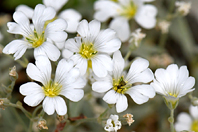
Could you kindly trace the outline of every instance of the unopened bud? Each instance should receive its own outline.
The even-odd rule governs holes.
[[[191,100],[192,105],[194,106],[198,106],[198,98],[197,97],[193,97]]]
[[[164,35],[165,34],[168,33],[170,25],[170,22],[165,20],[158,22],[158,27],[161,31]]]
[[[9,74],[11,76],[15,77],[17,74],[16,70],[16,66],[13,66],[10,71]]]
[[[46,124],[46,120],[42,119],[38,122],[38,123],[37,127],[41,130],[42,129],[48,129],[47,125]]]
[[[125,117],[128,124],[129,126],[136,120],[133,120],[133,115],[131,114],[126,114],[122,116]]]
[[[180,2],[182,1],[177,1],[175,4],[176,7],[178,7],[177,10],[181,15],[186,16],[189,12],[191,7],[191,3],[189,2],[182,2],[184,1]]]
[[[9,103],[9,100],[6,98],[0,98],[0,109],[1,107],[4,111],[5,109],[6,106],[5,105]]]

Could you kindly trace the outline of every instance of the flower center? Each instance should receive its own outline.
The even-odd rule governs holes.
[[[79,52],[83,58],[89,59],[92,58],[96,53],[97,55],[97,51],[93,48],[93,44],[91,42],[90,44],[86,45],[88,44],[82,44],[80,50],[80,52]]]
[[[32,37],[31,35],[30,38],[27,38],[26,36],[26,40],[30,43],[31,43],[33,48],[36,48],[42,45],[45,41],[44,32],[40,35],[39,36],[35,30],[34,32],[34,36]]]
[[[112,0],[110,1],[117,2],[118,2],[118,0]]]
[[[51,81],[45,86],[41,88],[44,90],[44,94],[49,97],[53,97],[58,96],[61,90],[62,87],[63,86],[57,83],[55,83]]]
[[[170,92],[169,95],[175,97],[177,97],[177,94],[174,93],[174,94]]]
[[[124,77],[122,76],[119,80],[115,81],[117,80],[113,79],[113,88],[117,93],[124,94],[125,93],[127,89],[131,87],[132,86],[126,83],[128,82],[124,81]]]
[[[137,11],[137,7],[133,1],[129,1],[131,2],[127,5],[123,5],[121,10],[119,10],[120,15],[126,17],[128,19],[130,19],[134,17]]]
[[[193,121],[193,122],[191,126],[191,130],[195,132],[198,132],[198,120],[197,120]]]

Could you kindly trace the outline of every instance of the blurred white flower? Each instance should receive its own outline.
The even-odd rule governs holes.
[[[183,96],[184,96],[189,92],[191,92],[195,89],[191,87],[193,87],[195,83],[195,81],[194,77],[189,77],[189,73],[186,66],[181,66],[178,70],[178,66],[175,64],[170,64],[166,69],[160,68],[155,71],[155,77],[156,77],[152,83],[151,84],[157,93],[162,95],[166,97],[164,98],[178,99]]]
[[[153,28],[154,27],[156,23],[156,19],[157,9],[155,6],[148,4],[144,4],[144,2],[149,2],[154,0],[120,0],[117,2],[112,1],[108,0],[98,0],[100,1],[96,1],[94,7],[96,11],[95,15],[94,13],[94,18],[102,22],[106,21],[108,18],[113,17],[113,19],[110,23],[110,28],[114,29],[117,33],[118,37],[123,41],[127,41],[129,39],[130,33],[130,26],[128,21],[132,19],[135,19],[136,22],[144,28],[149,29]]]
[[[94,20],[88,23],[86,20],[82,20],[79,25],[77,31],[79,35],[79,37],[71,38],[73,39],[68,39],[65,44],[65,48],[66,48],[63,52],[63,57],[72,59],[81,72],[81,75],[85,75],[88,70],[89,72],[89,68],[91,68],[92,69],[94,74],[99,77],[104,77],[106,76],[108,71],[112,71],[113,67],[112,64],[112,60],[110,56],[110,54],[111,54],[119,49],[121,45],[121,41],[117,38],[116,37],[116,32],[110,29],[108,29],[100,31],[100,22]]]
[[[57,44],[63,42],[67,39],[67,34],[64,30],[66,29],[67,25],[67,23],[62,19],[58,19],[49,24],[48,24],[46,28],[44,26],[46,21],[51,20],[55,15],[55,11],[53,8],[49,7],[46,8],[44,5],[38,4],[35,8],[32,20],[33,21],[33,25],[30,24],[29,20],[25,14],[19,11],[16,11],[13,15],[15,22],[8,22],[8,28],[9,28],[8,32],[14,34],[19,34],[23,36],[25,38],[21,39],[14,40],[7,45],[6,46],[3,50],[3,53],[8,54],[14,54],[15,60],[20,59],[27,49],[34,48],[34,54],[35,58],[40,55],[44,55],[48,57],[50,60],[55,61],[59,58],[60,54],[60,50],[56,47],[60,46]],[[55,42],[56,46],[52,43]]]
[[[66,20],[66,21],[68,25],[66,29],[67,32],[71,33],[75,33],[77,29],[78,24],[82,17],[80,13],[73,9],[67,9],[62,11],[61,11],[57,17]],[[56,11],[57,12],[69,1],[67,0],[43,0],[43,2],[45,6],[54,8]],[[17,11],[21,11],[22,12],[31,19],[33,15],[33,9],[25,5],[19,5],[16,9]],[[57,19],[56,17],[49,22],[51,22],[56,19]]]
[[[164,21],[160,21],[158,24],[159,29],[160,29],[163,34],[168,33],[169,29],[171,23],[169,21],[163,20]]]
[[[177,11],[184,16],[185,16],[189,13],[191,6],[191,2],[178,1],[176,2],[175,3],[176,8],[177,6]]]
[[[106,121],[106,123],[105,128],[104,126],[105,131],[112,132],[117,132],[117,130],[121,129],[121,122],[117,119],[119,119],[119,116],[117,115],[110,115],[109,119]]]
[[[141,104],[147,102],[149,98],[153,98],[155,96],[155,92],[153,88],[150,85],[146,84],[139,84],[142,83],[147,83],[153,80],[153,75],[152,71],[148,68],[149,64],[149,62],[142,58],[135,59],[130,68],[128,74],[125,74],[124,69],[124,60],[119,50],[113,54],[113,72],[108,76],[93,83],[92,87],[93,91],[100,92],[98,93],[108,92],[104,95],[103,100],[109,104],[116,104],[116,109],[118,113],[122,112],[127,109],[128,105],[127,99],[125,95],[125,94],[129,94],[132,99],[138,104]],[[138,85],[133,85],[136,84]]]
[[[141,28],[137,29],[133,32],[131,34],[131,39],[129,41],[130,43],[134,43],[136,47],[138,47],[142,39],[145,38],[146,34],[142,33],[141,34],[141,29],[139,29]]]
[[[25,96],[24,101],[28,105],[33,107],[36,106],[43,100],[43,108],[45,112],[49,115],[51,115],[56,111],[58,115],[64,115],[67,113],[67,109],[66,104],[63,98],[60,97],[61,95],[64,96],[70,100],[76,102],[80,100],[84,96],[84,92],[81,88],[85,86],[86,82],[80,77],[80,73],[78,68],[74,68],[74,64],[71,60],[67,61],[63,59],[58,63],[54,80],[51,80],[51,72],[52,70],[50,62],[47,57],[43,56],[40,56],[36,58],[36,65],[29,63],[26,70],[27,73],[30,78],[42,84],[42,86],[34,82],[29,82],[24,84],[20,86],[20,93]]]
[[[184,112],[180,113],[177,117],[177,122],[175,123],[175,127],[176,131],[180,131],[178,132],[185,130],[194,132],[198,132],[198,106],[192,106],[192,104],[189,108],[190,116],[188,113]]]

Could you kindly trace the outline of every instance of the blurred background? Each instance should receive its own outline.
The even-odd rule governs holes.
[[[195,77],[196,81],[195,90],[192,95],[198,97],[198,87],[197,83],[198,77],[198,10],[198,0],[191,0],[192,6],[188,15],[184,17],[179,16],[172,19],[168,34],[162,34],[158,26],[155,28],[150,30],[142,29],[142,32],[147,35],[138,48],[133,51],[129,59],[130,61],[136,57],[142,57],[148,59],[150,63],[150,67],[154,72],[158,67],[166,68],[168,64],[175,63],[180,66],[187,65],[191,76]],[[13,21],[12,15],[18,5],[23,4],[33,8],[39,3],[42,3],[42,0],[0,0],[0,33],[1,31],[0,40],[0,98],[4,98],[6,94],[3,89],[3,85],[7,86],[11,83],[9,75],[9,68],[15,66],[16,66],[19,77],[16,82],[12,96],[11,102],[15,103],[19,100],[28,111],[32,112],[35,108],[30,107],[23,103],[23,97],[19,92],[20,85],[31,80],[29,78],[26,74],[25,68],[21,65],[22,61],[14,61],[12,55],[6,55],[2,53],[3,47],[13,40],[20,36],[18,36],[7,33],[7,22]],[[147,103],[140,105],[135,104],[132,99],[128,98],[129,106],[127,110],[119,114],[120,117],[127,113],[133,114],[135,122],[129,127],[125,122],[119,132],[166,132],[170,131],[169,128],[168,118],[170,113],[164,102],[162,97],[160,95],[156,95],[153,99],[150,99]],[[85,97],[77,103],[70,102],[70,107],[72,110],[70,113],[71,117],[77,117],[81,115],[92,118],[96,117],[104,111],[109,106],[101,99],[102,95],[97,95],[91,91],[91,87],[87,85],[85,89]],[[8,107],[4,109],[6,110],[0,109],[0,132],[22,132],[26,130],[20,122],[24,122],[28,127],[29,119],[21,111],[12,107]],[[95,0],[69,0],[65,6],[60,11],[65,9],[72,8],[80,12],[83,18],[89,21],[93,19],[94,10],[93,7]],[[100,124],[96,122],[89,122],[83,123],[77,126],[68,126],[63,129],[64,132],[104,132],[105,121]],[[157,0],[151,3],[158,8],[157,20],[165,20],[169,14],[169,10],[174,0]],[[48,130],[39,130],[44,132],[47,131],[52,132],[56,130],[57,132],[57,125],[59,122],[56,115],[49,116],[45,114],[44,118],[47,122]],[[180,99],[180,103],[175,111],[175,122],[177,115],[181,112],[187,112],[191,102],[187,94],[186,96]],[[34,63],[33,50],[28,50],[25,54],[25,56],[30,62]],[[121,49],[123,57],[128,49],[128,44],[123,42]],[[103,23],[102,28],[107,28],[109,21]],[[117,114],[114,107],[108,114]],[[37,123],[36,121],[34,124],[34,131],[39,131],[36,127]],[[135,22],[132,31],[139,27]],[[173,5],[172,13],[176,10],[175,6]],[[74,36],[77,34],[69,34],[69,38]]]

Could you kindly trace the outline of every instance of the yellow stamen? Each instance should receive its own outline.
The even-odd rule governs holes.
[[[178,96],[174,93],[173,95],[170,91],[169,95],[175,97],[176,97]]]
[[[44,32],[40,35],[39,36],[35,30],[34,32],[34,36],[30,36],[30,38],[27,37],[26,40],[30,43],[31,43],[33,48],[36,48],[42,45],[45,41]]]
[[[54,83],[51,81],[45,86],[41,88],[44,90],[44,94],[49,97],[53,97],[58,96],[61,90],[62,87],[63,86],[57,83]]]
[[[131,1],[128,5],[124,6],[123,5],[121,10],[118,10],[118,11],[120,14],[122,16],[127,17],[125,18],[130,19],[134,17],[137,11],[137,7],[133,1]]]
[[[127,85],[127,81],[124,81],[124,77],[123,76],[118,80],[113,79],[113,88],[117,93],[124,94],[128,88],[130,88],[131,85]]]
[[[193,121],[193,122],[191,126],[191,130],[195,132],[198,132],[198,120],[197,120]]]
[[[88,44],[84,44],[84,42],[81,46],[80,50],[79,54],[80,53],[82,57],[88,59],[92,58],[96,53],[97,55],[97,52],[94,48],[92,43]]]

